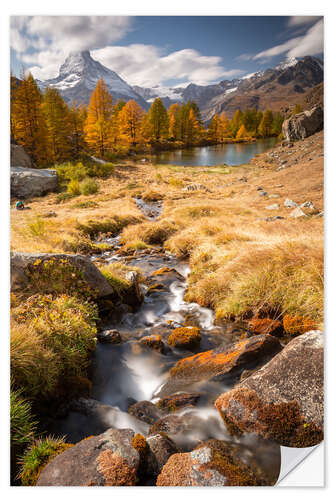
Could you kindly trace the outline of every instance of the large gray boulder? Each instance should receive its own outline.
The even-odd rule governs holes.
[[[323,438],[324,400],[324,362],[323,334],[319,331],[310,331],[295,338],[278,354],[269,362],[260,369],[230,390],[219,397],[215,404],[226,424],[231,432],[241,433],[245,432],[256,433],[267,439],[273,440],[282,445],[292,447],[307,447],[317,445]]]
[[[58,178],[56,170],[27,168],[22,166],[13,166],[11,169],[11,194],[13,197],[26,199],[31,197],[40,196],[57,189],[58,185]]]
[[[114,291],[110,284],[96,266],[92,263],[88,257],[80,255],[62,254],[48,254],[44,253],[36,254],[13,252],[11,254],[11,289],[13,292],[18,291],[23,291],[29,284],[29,271],[34,268],[34,263],[39,260],[39,265],[45,261],[51,260],[65,260],[82,272],[86,283],[93,289],[97,291],[97,298],[100,298],[112,295]]]
[[[139,454],[133,447],[131,443],[135,433],[129,429],[108,429],[105,433],[83,440],[55,457],[42,471],[37,482],[37,486],[134,486],[137,481],[137,476],[140,459]]]
[[[310,110],[297,114],[288,119],[283,122],[282,129],[283,136],[290,142],[297,140],[304,139],[323,129],[323,111],[320,106],[316,106]]]
[[[18,167],[33,168],[34,166],[30,157],[22,146],[13,143],[11,144],[10,157],[10,163],[11,167]]]
[[[265,486],[274,485],[278,478],[280,470],[280,446],[271,446],[265,450],[260,450],[260,446],[252,449],[240,443],[235,443],[211,439],[200,443],[193,451],[186,453],[173,453],[164,466],[157,479],[156,486]]]

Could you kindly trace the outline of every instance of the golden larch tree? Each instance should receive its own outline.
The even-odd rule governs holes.
[[[23,146],[36,165],[41,166],[48,164],[49,160],[48,136],[47,129],[43,113],[41,108],[42,98],[42,94],[35,81],[31,73],[28,75],[23,75],[21,82],[17,86],[12,103],[11,114],[12,130],[16,141]]]
[[[70,127],[70,113],[67,105],[56,88],[47,87],[43,97],[42,107],[48,132],[49,144],[49,149],[50,159],[52,163],[62,162],[70,158],[71,154]]]
[[[108,90],[104,80],[101,78],[97,83],[95,90],[91,93],[90,101],[88,107],[87,117],[85,125],[85,140],[93,152],[102,157],[103,157],[109,147],[112,110],[112,96]]]
[[[129,100],[122,108],[119,113],[119,125],[121,138],[127,143],[135,146],[138,143],[142,141],[142,135],[141,130],[144,114],[143,110],[137,102],[133,100]]]

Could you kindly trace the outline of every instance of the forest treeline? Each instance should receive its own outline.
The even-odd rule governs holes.
[[[260,137],[280,136],[283,116],[268,109],[262,112],[255,109],[237,110],[230,120],[224,112],[213,116],[207,128],[203,124],[198,105],[193,101],[181,104],[175,103],[167,110],[159,97],[155,99],[148,112],[144,111],[136,101],[132,100],[125,102],[121,100],[115,102],[104,81],[100,79],[91,95],[89,106],[78,105],[74,102],[70,106],[65,102],[57,89],[49,86],[43,94],[32,75],[25,75],[20,82],[12,75],[11,80],[11,113],[10,117],[11,135],[31,156],[36,165],[42,167],[80,158],[83,153],[96,155],[107,160],[112,160],[118,156],[124,156],[130,151],[147,151],[159,149],[172,149],[200,145],[236,141],[240,142]]]

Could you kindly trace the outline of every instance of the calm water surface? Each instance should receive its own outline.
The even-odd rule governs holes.
[[[232,166],[239,165],[246,163],[256,154],[262,153],[276,144],[277,138],[273,138],[261,139],[254,143],[244,144],[222,144],[214,146],[196,147],[185,150],[177,150],[169,152],[161,152],[153,156],[153,161],[160,164],[168,164],[182,166],[211,166],[227,164]]]

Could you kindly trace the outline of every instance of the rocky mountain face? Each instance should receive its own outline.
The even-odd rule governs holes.
[[[168,87],[156,86],[152,88],[148,88],[137,86],[133,86],[133,89],[145,99],[150,104],[155,98],[160,97],[166,107],[170,107],[170,105],[177,102],[181,103],[193,100],[201,107],[205,106],[209,101],[215,97],[232,92],[236,89],[241,80],[235,79],[233,80],[226,80],[216,84],[204,86],[198,85],[191,83],[185,87]]]
[[[147,109],[147,103],[141,96],[116,73],[92,58],[89,51],[84,51],[70,53],[60,68],[59,75],[55,78],[44,81],[37,81],[38,85],[43,90],[48,86],[57,88],[66,102],[74,101],[78,103],[89,103],[91,93],[95,88],[98,80],[102,77],[105,82],[115,101],[121,99],[128,101],[133,99],[145,109]]]
[[[202,114],[204,121],[209,121],[215,113],[220,113],[224,110],[230,117],[238,108],[243,109],[249,107],[254,107],[262,109],[270,108],[274,111],[280,111],[295,103],[299,103],[304,101],[304,95],[312,88],[323,82],[323,63],[317,58],[307,56],[298,61],[294,58],[279,65],[274,68],[252,74],[242,78],[233,92],[225,92],[213,98],[201,107]]]

